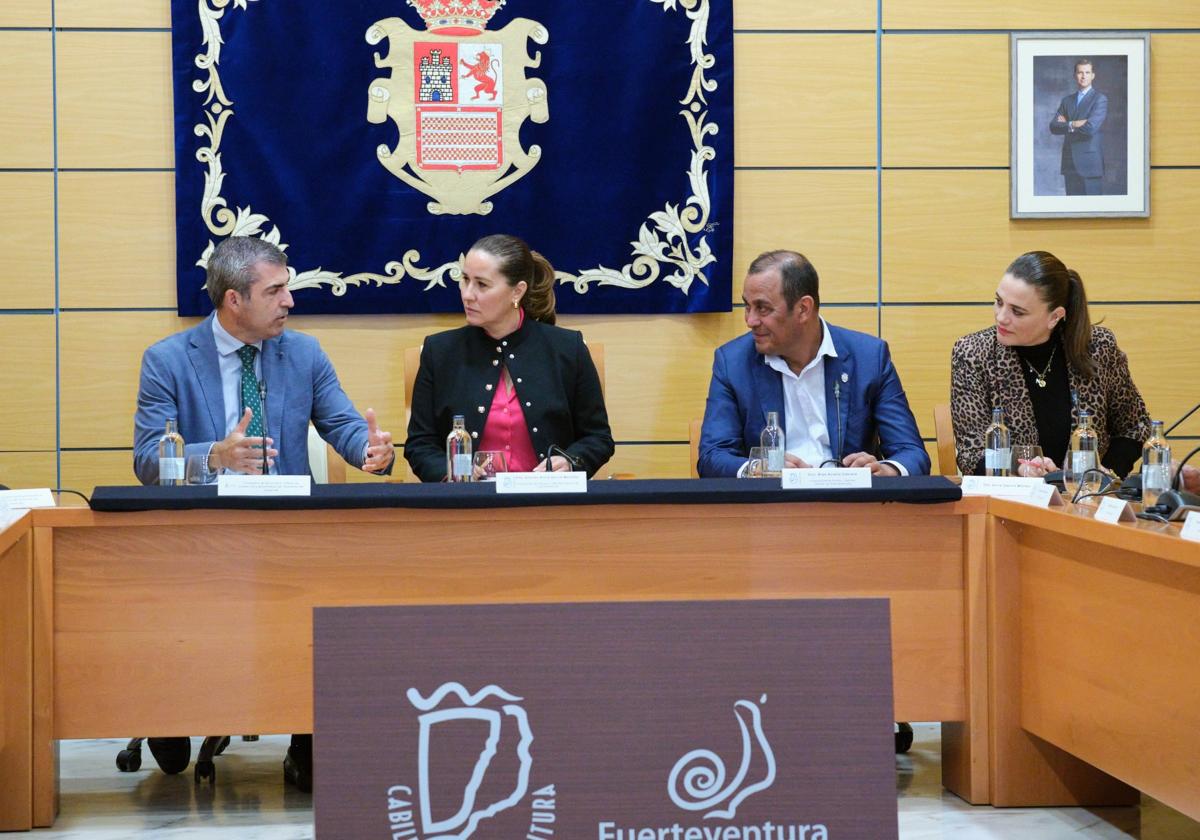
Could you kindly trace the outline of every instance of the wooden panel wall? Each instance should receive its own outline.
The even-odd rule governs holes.
[[[955,337],[990,324],[989,300],[1006,262],[1032,247],[1052,250],[1083,274],[1097,311],[1117,333],[1153,415],[1174,423],[1200,396],[1195,326],[1200,320],[1200,236],[1200,112],[1200,6],[1168,0],[1100,0],[1087,7],[1088,26],[1152,30],[1152,214],[1151,219],[1045,221],[1008,219],[1008,31],[1078,27],[1077,11],[1024,0],[884,0],[852,0],[834,5],[787,0],[734,0],[736,83],[735,305],[740,302],[743,268],[762,249],[791,246],[807,252],[821,272],[827,319],[887,337],[924,436],[932,439],[932,406],[947,399],[949,349]],[[170,17],[168,0],[5,0],[0,5],[0,392],[0,484],[76,486],[132,482],[129,449],[139,358],[147,344],[187,325],[174,315]],[[563,319],[606,347],[608,403],[619,450],[609,470],[645,476],[688,475],[687,421],[702,414],[713,347],[743,331],[741,308],[730,313],[699,316],[594,316]],[[376,407],[386,427],[404,437],[403,350],[458,318],[370,316],[296,319],[295,326],[319,336],[356,404]],[[1200,438],[1200,415],[1177,433]]]

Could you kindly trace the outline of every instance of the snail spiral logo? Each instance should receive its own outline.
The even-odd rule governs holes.
[[[773,752],[762,727],[762,717],[759,705],[747,700],[737,700],[734,705],[734,714],[741,732],[742,756],[736,773],[727,782],[727,768],[724,760],[713,751],[706,749],[695,749],[682,756],[672,768],[667,784],[668,794],[675,805],[687,811],[708,811],[702,815],[705,819],[714,818],[732,819],[741,803],[750,796],[771,786],[775,780],[776,766]],[[759,752],[766,764],[765,775],[759,780],[747,785],[747,779],[756,751],[751,739],[751,730]],[[764,704],[767,698],[764,693],[758,703]]]

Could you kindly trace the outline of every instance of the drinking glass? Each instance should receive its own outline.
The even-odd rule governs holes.
[[[472,459],[474,480],[479,481],[495,481],[497,473],[508,472],[507,460],[504,451],[478,451],[473,454]]]
[[[762,447],[752,447],[749,451],[749,456],[746,469],[742,472],[742,477],[747,478],[764,478],[767,470],[766,450]]]
[[[186,458],[185,467],[185,479],[187,485],[203,485],[215,483],[217,479],[217,473],[209,469],[208,454],[202,455],[191,455]]]
[[[1013,462],[1013,475],[1023,476],[1027,474],[1021,471],[1023,466],[1021,462],[1043,457],[1043,452],[1041,447],[1037,445],[1023,444],[1016,444],[1012,446]]]

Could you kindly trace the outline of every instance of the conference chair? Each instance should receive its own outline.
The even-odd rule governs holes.
[[[215,782],[215,765],[213,759],[222,754],[231,742],[230,736],[205,736],[194,766],[194,782],[199,785],[207,781],[211,784]],[[116,766],[122,772],[134,772],[140,769],[142,762],[142,743],[149,739],[139,736],[130,740],[124,749],[120,750],[116,758]],[[190,748],[188,756],[170,756],[164,759],[158,759],[160,767],[165,774],[177,774],[185,770],[190,762]],[[258,735],[244,735],[240,737],[245,743],[260,740]]]
[[[949,404],[939,404],[934,406],[933,412],[937,449],[939,474],[946,476],[954,476],[958,474],[956,458],[956,442],[954,437],[951,413]]]
[[[310,422],[307,443],[310,469],[315,483],[322,484],[341,484],[346,482],[346,462],[341,458],[340,454],[322,439],[314,426]]]

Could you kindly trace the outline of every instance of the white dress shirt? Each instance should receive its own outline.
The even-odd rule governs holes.
[[[246,407],[242,405],[241,394],[242,362],[237,353],[245,343],[234,337],[223,328],[218,318],[214,317],[212,321],[212,328],[219,357],[219,367],[221,379],[225,422],[224,435],[226,436],[236,428]],[[262,341],[253,344],[258,351],[255,356],[255,375],[261,382],[262,372]],[[265,417],[263,419],[264,434],[266,429]]]
[[[842,445],[835,439],[840,432],[829,429],[825,390],[825,358],[838,356],[827,323],[821,317],[822,341],[813,359],[797,375],[780,355],[764,355],[764,363],[781,374],[784,402],[785,447],[787,452],[812,467],[833,466],[824,462],[853,453],[833,451],[833,444]],[[880,462],[893,466],[901,476],[909,474],[903,464],[889,460]],[[746,469],[744,464],[738,475]],[[846,434],[843,428],[839,434]]]
[[[821,317],[822,341],[813,359],[797,375],[780,355],[765,355],[764,360],[767,365],[781,374],[784,402],[785,447],[788,453],[815,468],[834,457],[827,418],[825,392],[825,358],[838,356],[825,320]]]

